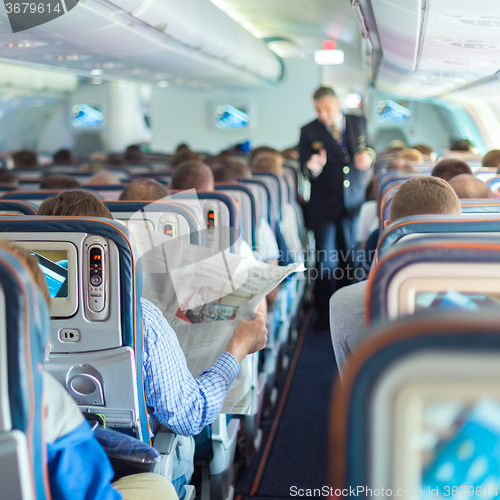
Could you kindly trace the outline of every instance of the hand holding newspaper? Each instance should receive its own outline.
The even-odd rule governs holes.
[[[186,243],[178,238],[171,238],[134,224],[131,228],[136,236],[144,280],[143,296],[158,306],[177,334],[180,345],[186,356],[189,369],[195,377],[211,366],[225,349],[236,325],[242,319],[253,319],[258,305],[267,294],[293,272],[304,270],[303,263],[298,263],[283,267],[269,265],[233,254],[214,250]],[[247,356],[240,365],[240,372],[230,389],[222,410],[223,413],[246,413],[250,411],[252,385],[255,381],[255,357]]]

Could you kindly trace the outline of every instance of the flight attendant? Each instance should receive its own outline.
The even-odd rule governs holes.
[[[316,243],[318,276],[314,288],[315,303],[318,315],[316,327],[320,329],[327,328],[329,323],[329,300],[335,290],[352,282],[354,275],[353,270],[355,234],[357,219],[361,206],[365,199],[365,191],[372,175],[371,167],[375,160],[375,154],[370,148],[366,148],[366,122],[364,117],[344,114],[340,112],[340,102],[332,88],[321,87],[314,92],[313,99],[317,119],[302,127],[299,146],[301,165],[305,175],[309,177],[311,184],[311,195],[307,213],[310,228],[314,231]]]

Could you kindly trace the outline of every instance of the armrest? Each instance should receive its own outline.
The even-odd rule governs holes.
[[[139,473],[152,472],[155,467],[161,458],[160,453],[152,447],[135,438],[113,430],[97,427],[94,431],[94,435],[105,451],[112,465],[115,472],[115,478]]]
[[[164,455],[168,455],[172,454],[175,450],[177,446],[179,441],[178,436],[167,428],[165,426],[161,425],[158,429],[154,439],[153,447],[160,453]]]

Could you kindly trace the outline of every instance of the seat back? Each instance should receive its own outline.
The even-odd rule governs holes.
[[[346,364],[341,385],[337,383],[332,401],[330,421],[330,484],[335,491],[354,489],[358,498],[374,498],[384,487],[385,497],[403,496],[409,498],[444,495],[448,490],[459,491],[464,484],[471,486],[467,494],[474,496],[478,486],[497,485],[498,456],[492,451],[500,445],[499,415],[500,411],[500,336],[497,316],[446,313],[431,317],[406,319],[377,332],[356,351]]]
[[[37,206],[29,201],[13,200],[4,200],[0,197],[0,215],[8,215],[6,214],[14,215],[37,215]]]
[[[104,203],[110,211],[115,219],[122,222],[133,231],[132,223],[172,237],[179,237],[185,242],[197,245],[205,244],[204,222],[199,212],[193,207],[176,201],[174,196],[173,202],[163,201],[151,202],[143,201],[105,201]]]
[[[68,391],[84,413],[103,414],[109,426],[132,430],[143,442],[150,443],[142,375],[142,315],[140,301],[142,286],[142,275],[137,268],[134,237],[121,223],[106,219],[82,217],[0,217],[0,231],[3,236],[28,248],[37,255],[53,297],[51,309],[51,353],[45,367]]]
[[[239,215],[237,206],[235,200],[226,194],[217,191],[211,192],[197,192],[191,191],[174,192],[174,199],[190,206],[201,207],[202,214],[206,227],[206,245],[215,250],[222,250],[231,249],[231,253],[237,253],[236,245],[239,237]]]
[[[255,197],[251,190],[246,186],[239,184],[227,184],[219,183],[215,186],[217,191],[226,194],[231,197],[236,201],[243,229],[243,237],[252,249],[257,249],[257,210]]]
[[[474,310],[494,308],[500,310],[500,234],[481,235],[425,234],[396,244],[381,258],[370,274],[366,298],[366,322],[371,327],[391,321],[403,315],[420,314],[445,309],[463,309]]]
[[[407,239],[413,235],[417,234],[432,233],[496,233],[500,232],[500,215],[493,213],[472,213],[453,216],[454,215],[420,215],[401,218],[389,225],[381,235],[378,243],[377,254],[377,259],[380,259],[384,254],[394,243],[403,238]]]
[[[16,191],[8,192],[2,195],[1,195],[0,199],[5,200],[21,200],[28,201],[38,207],[45,199],[56,196],[61,192],[66,191],[71,191],[68,189],[61,190],[49,189],[44,190],[30,190]],[[93,190],[82,187],[77,190],[83,190],[91,192],[100,199],[102,199],[101,195]]]
[[[6,250],[0,249],[0,485],[2,489],[2,498],[17,500],[48,500],[50,496],[47,478],[46,445],[43,436],[43,409],[42,405],[43,383],[39,367],[43,362],[45,345],[48,339],[49,318],[46,304],[27,267],[18,257]]]
[[[129,179],[132,181],[139,178],[147,178],[155,180],[165,185],[171,185],[172,173],[168,171],[162,171],[160,172],[156,172],[144,174],[133,174],[129,175]]]
[[[270,225],[274,232],[276,222],[276,218],[273,206],[271,202],[271,193],[267,185],[262,181],[253,178],[251,179],[241,179],[237,181],[248,187],[253,192],[258,204],[258,218],[264,218]]]
[[[282,205],[285,201],[285,195],[283,192],[283,186],[278,176],[270,173],[259,173],[257,174],[253,174],[253,177],[257,180],[264,182],[268,188],[271,194],[271,205],[277,221],[281,221],[282,217],[281,209]]]
[[[488,180],[487,182],[493,192],[496,193],[499,191],[500,187],[500,175],[496,175]]]
[[[480,180],[486,183],[487,183],[491,180],[497,176],[497,168],[494,168],[484,167],[474,172],[474,176],[478,178]]]
[[[492,199],[461,199],[460,201],[462,208],[462,213],[500,213],[500,199],[496,198]]]
[[[88,187],[98,194],[103,200],[112,201],[117,201],[126,186],[126,181],[122,184],[112,185],[93,185]]]

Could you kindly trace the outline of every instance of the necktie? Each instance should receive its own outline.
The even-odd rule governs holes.
[[[335,125],[332,126],[332,130],[331,132],[333,137],[337,143],[338,144],[340,145],[341,143],[341,134],[337,126]]]

